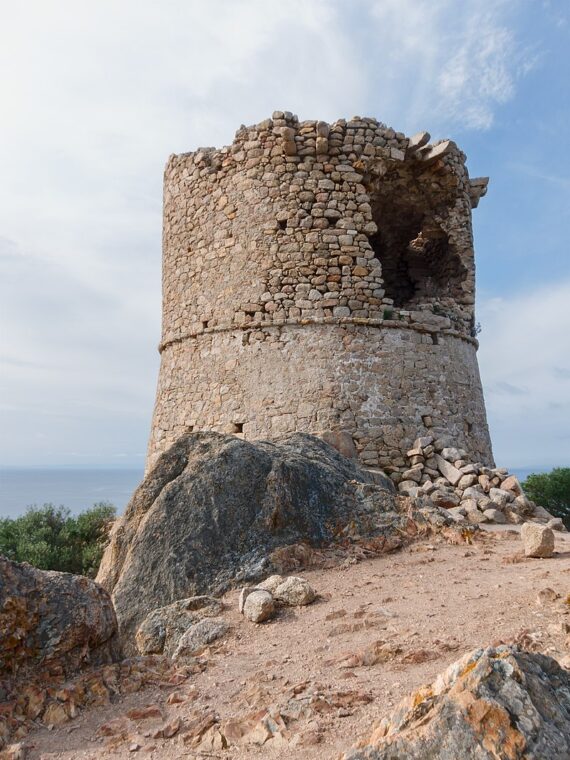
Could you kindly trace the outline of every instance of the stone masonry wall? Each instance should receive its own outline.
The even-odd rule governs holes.
[[[426,429],[447,434],[483,463],[492,461],[474,339],[474,261],[470,212],[486,189],[486,180],[469,180],[462,152],[449,140],[431,146],[426,132],[409,139],[373,119],[340,120],[331,125],[314,121],[299,122],[292,114],[275,112],[272,119],[238,131],[232,146],[172,156],[166,166],[164,200],[162,361],[147,465],[189,428],[232,432],[250,438],[271,437],[294,430],[349,434],[361,459],[371,466],[385,466],[402,458],[414,439]]]

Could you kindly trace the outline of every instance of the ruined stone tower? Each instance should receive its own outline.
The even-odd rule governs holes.
[[[229,431],[249,439],[272,438],[295,430],[325,435],[348,451],[352,449],[368,467],[399,465],[417,435],[448,436],[467,451],[472,461],[493,462],[476,354],[474,310],[474,256],[470,211],[486,191],[486,179],[469,180],[464,155],[451,140],[430,145],[427,132],[409,138],[368,117],[329,123],[299,120],[290,113],[275,112],[272,118],[251,127],[240,127],[231,146],[171,156],[165,169],[163,253],[163,325],[160,372],[147,467],[183,433],[193,430]]]

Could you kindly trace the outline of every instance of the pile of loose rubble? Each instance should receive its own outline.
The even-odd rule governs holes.
[[[411,450],[406,453],[410,468],[392,473],[390,477],[396,484],[400,493],[413,498],[428,497],[433,505],[445,509],[459,523],[481,524],[486,522],[519,524],[531,520],[540,522],[555,530],[565,530],[562,520],[554,517],[547,510],[531,501],[524,493],[518,479],[505,468],[492,468],[479,463],[469,463],[465,450],[453,447],[443,439],[434,440],[433,436],[424,436],[416,439]]]

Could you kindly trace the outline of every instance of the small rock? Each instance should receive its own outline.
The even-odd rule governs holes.
[[[507,523],[507,519],[501,510],[493,508],[488,509],[484,510],[483,514],[492,522],[499,524],[503,524]]]
[[[433,504],[438,507],[448,509],[456,507],[460,504],[460,497],[453,492],[443,489],[439,489],[434,491],[430,494],[430,498]]]
[[[315,591],[305,579],[298,577],[290,576],[281,584],[275,590],[274,595],[276,599],[290,606],[302,606],[310,604],[315,599],[316,595]]]
[[[537,602],[540,606],[544,606],[555,601],[559,598],[559,594],[553,589],[549,587],[540,590],[537,595]]]
[[[439,470],[446,479],[454,486],[458,483],[462,476],[461,471],[443,457],[438,454],[436,454],[437,465]]]
[[[554,549],[554,535],[553,530],[545,526],[534,523],[526,522],[521,526],[521,538],[523,542],[525,556],[530,557],[543,558],[547,558],[552,556]]]
[[[478,507],[477,503],[474,499],[470,498],[464,498],[461,502],[461,506],[465,513],[472,511],[478,511]]]
[[[480,486],[472,486],[464,489],[463,499],[472,499],[478,502],[482,499],[485,498],[485,494]]]
[[[252,622],[257,623],[263,622],[269,619],[273,616],[275,608],[273,596],[270,592],[262,589],[258,589],[253,591],[248,595],[244,605],[243,613],[246,618]]]
[[[548,522],[552,519],[555,517],[547,510],[543,507],[539,505],[534,505],[532,513],[535,518]]]
[[[465,510],[460,506],[454,507],[448,510],[449,515],[457,522],[465,522],[466,518],[465,517]]]
[[[447,447],[442,450],[441,455],[444,459],[450,462],[454,462],[462,458],[462,450],[452,447]]]
[[[464,474],[460,479],[458,483],[458,488],[463,489],[467,488],[473,485],[477,482],[477,476],[473,474]]]
[[[525,522],[525,518],[512,509],[508,507],[503,510],[503,512],[509,523],[514,524],[521,524]]]
[[[551,528],[552,530],[562,532],[566,532],[566,528],[561,518],[553,518],[547,523],[547,527]]]
[[[513,503],[513,507],[519,514],[524,515],[532,515],[534,510],[534,504],[525,494],[516,497]]]
[[[415,481],[407,480],[403,480],[398,485],[398,489],[399,493],[410,496],[415,497],[420,490],[418,485]]]
[[[404,481],[412,481],[416,484],[420,482],[422,474],[422,467],[416,466],[403,472],[402,477]]]
[[[245,587],[241,589],[238,600],[238,611],[243,615],[245,602],[248,596],[251,592],[255,590],[255,587]]]
[[[491,488],[489,492],[489,496],[493,503],[500,509],[504,508],[511,500],[514,497],[508,492],[499,488]]]
[[[509,491],[515,494],[515,496],[519,496],[523,495],[523,491],[519,481],[514,475],[510,475],[501,484],[501,489]]]
[[[477,524],[489,522],[489,518],[482,512],[478,509],[473,510],[466,511],[466,518],[469,523],[473,524]]]
[[[257,589],[263,589],[268,591],[272,594],[274,594],[275,590],[285,581],[285,577],[276,574],[269,577],[255,587]]]

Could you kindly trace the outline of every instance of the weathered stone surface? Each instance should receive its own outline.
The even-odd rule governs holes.
[[[294,576],[290,576],[274,589],[273,595],[275,599],[289,606],[302,606],[310,604],[316,597],[316,593],[309,583],[305,579]]]
[[[252,622],[257,623],[263,622],[271,618],[274,614],[275,608],[274,598],[270,592],[262,589],[254,589],[247,597],[244,604],[243,611],[244,616]]]
[[[223,606],[219,600],[208,596],[198,596],[180,600],[172,604],[153,610],[144,620],[137,630],[135,638],[138,651],[143,655],[154,654],[165,654],[171,657],[176,649],[181,638],[188,629],[206,618],[214,618],[222,614]]]
[[[553,518],[547,523],[547,527],[551,528],[553,531],[566,532],[566,528],[561,518]]]
[[[513,497],[508,491],[498,488],[493,487],[489,491],[489,497],[496,506],[497,508],[501,509],[507,506]]]
[[[434,504],[439,507],[448,509],[456,507],[460,504],[460,497],[452,491],[443,489],[437,489],[430,494],[430,498]]]
[[[517,477],[513,475],[511,475],[501,482],[501,489],[512,492],[516,496],[520,496],[524,493]]]
[[[534,523],[526,522],[521,526],[521,538],[523,542],[525,556],[539,558],[547,558],[552,556],[554,549],[554,534],[551,528]]]
[[[263,589],[269,591],[273,595],[275,594],[275,590],[284,583],[286,577],[276,574],[269,577],[260,583],[256,584],[255,588],[259,589]]]
[[[543,655],[520,651],[515,647],[502,646],[474,651],[453,664],[429,686],[420,689],[401,702],[391,716],[382,720],[369,738],[344,755],[345,760],[473,760],[524,759],[553,760],[570,755],[570,674],[554,660]]]
[[[208,619],[206,618],[190,626],[182,635],[179,640],[173,655],[173,659],[175,660],[188,656],[192,656],[214,641],[226,634],[229,630],[230,626],[224,620],[214,618]]]
[[[464,474],[460,479],[457,484],[458,488],[463,489],[467,488],[473,485],[477,482],[477,476],[473,474]]]
[[[462,459],[465,454],[464,450],[453,447],[444,447],[441,452],[441,457],[442,457],[449,462],[453,463],[458,460]]]
[[[271,572],[272,566],[268,556],[277,547],[301,541],[317,543],[333,539],[340,525],[357,526],[361,518],[366,520],[366,532],[374,531],[375,519],[380,533],[395,529],[385,517],[396,509],[393,483],[386,477],[381,485],[356,463],[347,459],[320,439],[302,434],[292,435],[277,443],[252,443],[215,433],[197,433],[184,436],[160,460],[135,493],[123,517],[115,526],[97,578],[112,593],[121,632],[128,640],[151,610],[192,594],[220,592],[234,584],[255,581]]]
[[[436,453],[436,459],[439,470],[442,474],[452,485],[456,485],[460,480],[462,476],[462,472],[440,455]]]
[[[0,556],[0,675],[16,673],[19,679],[30,673],[57,671],[72,674],[84,666],[112,662],[120,656],[120,650],[117,635],[117,622],[109,594],[98,584],[86,577],[52,571],[41,571],[27,564],[19,564]]]
[[[483,511],[484,516],[489,520],[498,524],[504,524],[508,522],[506,517],[502,511],[498,509],[492,508],[488,508]]]
[[[526,496],[524,495],[517,496],[514,500],[513,506],[516,510],[516,511],[522,515],[526,515],[528,516],[533,515],[535,507],[534,503]]]

